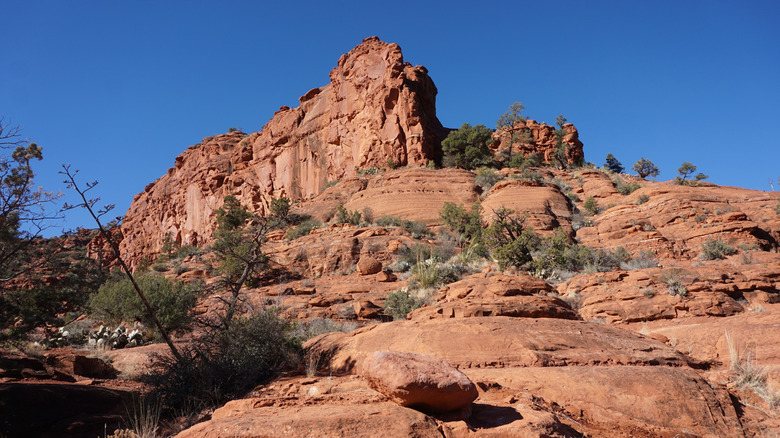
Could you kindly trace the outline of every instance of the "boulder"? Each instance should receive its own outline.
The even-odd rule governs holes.
[[[374,258],[370,256],[365,255],[361,256],[357,264],[357,272],[361,275],[369,275],[379,273],[382,269],[382,264]]]
[[[361,375],[367,379],[371,387],[402,406],[410,407],[427,412],[446,412],[466,409],[478,397],[478,392],[473,382],[464,374],[448,363],[432,356],[414,353],[391,351],[378,351],[369,355],[363,363]]]
[[[118,373],[110,364],[100,358],[92,357],[88,357],[81,355],[76,355],[73,364],[73,372],[78,375],[86,377],[101,379],[115,379]]]

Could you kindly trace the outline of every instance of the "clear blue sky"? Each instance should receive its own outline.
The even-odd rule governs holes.
[[[240,126],[246,133],[260,129],[281,105],[298,106],[297,98],[310,89],[325,84],[339,57],[372,34],[401,46],[406,61],[427,67],[438,88],[437,113],[444,126],[457,127],[466,122],[491,126],[513,101],[524,102],[526,116],[552,124],[559,113],[578,127],[588,161],[601,165],[611,151],[627,167],[644,155],[661,168],[660,180],[672,179],[683,160],[692,162],[715,183],[768,191],[780,175],[780,1],[629,1],[333,2],[185,1],[4,1],[0,41],[0,115],[23,128],[23,134],[43,146],[44,161],[36,166],[38,184],[52,191],[65,190],[57,171],[63,162],[81,170],[81,181],[98,180],[102,202],[117,204],[116,214],[124,214],[136,193],[165,173],[179,153],[204,138]],[[93,226],[82,212],[71,212],[58,229]]]

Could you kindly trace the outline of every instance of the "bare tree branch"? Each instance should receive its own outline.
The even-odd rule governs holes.
[[[183,358],[175,346],[170,337],[156,316],[156,314],[147,300],[144,294],[138,285],[132,273],[122,258],[119,249],[116,244],[100,221],[100,217],[106,214],[113,209],[113,205],[107,205],[101,209],[96,213],[93,207],[99,200],[99,198],[87,199],[85,194],[96,186],[98,182],[86,183],[86,189],[80,189],[75,180],[75,177],[78,171],[70,172],[70,165],[62,165],[63,169],[60,173],[67,176],[65,182],[67,187],[77,192],[82,199],[82,203],[75,205],[66,205],[66,208],[71,208],[82,207],[86,208],[98,226],[100,232],[109,244],[117,259],[125,273],[130,280],[133,286],[144,305],[149,315],[173,354],[177,361],[183,361]]]

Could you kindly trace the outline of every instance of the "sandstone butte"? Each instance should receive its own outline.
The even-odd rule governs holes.
[[[144,255],[156,256],[167,233],[183,244],[208,244],[223,197],[232,193],[251,210],[263,215],[273,197],[287,196],[298,201],[292,211],[321,219],[326,225],[296,239],[288,241],[282,232],[271,233],[266,249],[277,272],[287,273],[247,290],[248,299],[258,306],[274,304],[291,318],[330,318],[355,323],[357,330],[321,334],[305,343],[306,357],[320,366],[306,377],[303,371],[288,373],[214,410],[207,419],[178,434],[182,437],[282,436],[451,437],[722,437],[775,436],[780,429],[780,299],[780,194],[706,184],[694,187],[644,180],[585,167],[562,170],[546,167],[532,168],[533,178],[514,168],[499,171],[505,179],[490,187],[481,187],[470,170],[425,168],[437,156],[444,129],[435,117],[436,89],[425,68],[405,64],[398,46],[370,38],[339,59],[327,85],[305,93],[298,109],[282,108],[261,131],[248,135],[236,132],[210,137],[179,155],[170,171],[137,195],[121,228],[123,254],[136,266]],[[634,260],[601,272],[583,270],[553,277],[499,269],[493,262],[470,265],[459,280],[429,290],[427,303],[400,321],[392,321],[383,308],[389,293],[410,286],[409,274],[396,268],[405,248],[420,245],[459,252],[455,245],[401,226],[339,224],[329,218],[340,203],[349,210],[372,211],[375,219],[390,215],[441,228],[439,213],[445,201],[468,205],[481,201],[483,218],[490,221],[498,207],[508,207],[526,216],[526,223],[545,236],[560,228],[581,244],[607,250],[626,249]],[[476,385],[477,395],[467,417],[425,412],[401,406],[373,388],[361,373],[367,358],[379,351],[423,354],[448,363]],[[155,346],[113,351],[109,354],[121,378],[143,367]],[[551,128],[527,120],[514,126],[532,133],[525,152],[549,157]],[[213,282],[206,261],[193,256],[182,259],[180,271],[167,268],[166,275]],[[733,246],[738,252],[717,260],[702,259],[702,244],[715,239]],[[575,126],[566,125],[567,157],[574,162],[583,155]],[[42,363],[26,373],[68,378],[74,371]],[[752,371],[760,384],[751,388],[738,381],[745,373],[731,367],[733,361]],[[205,297],[195,309],[200,314],[219,304],[219,297]],[[598,213],[585,215],[584,201],[592,196],[599,206]],[[104,250],[104,242],[94,241],[89,248],[96,257]],[[617,188],[634,183],[639,188],[625,195]],[[370,167],[384,169],[376,175],[355,172]]]

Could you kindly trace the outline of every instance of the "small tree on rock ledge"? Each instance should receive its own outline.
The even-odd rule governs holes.
[[[641,178],[645,179],[649,176],[653,177],[658,176],[660,172],[657,166],[648,159],[643,157],[635,163],[632,168]]]

